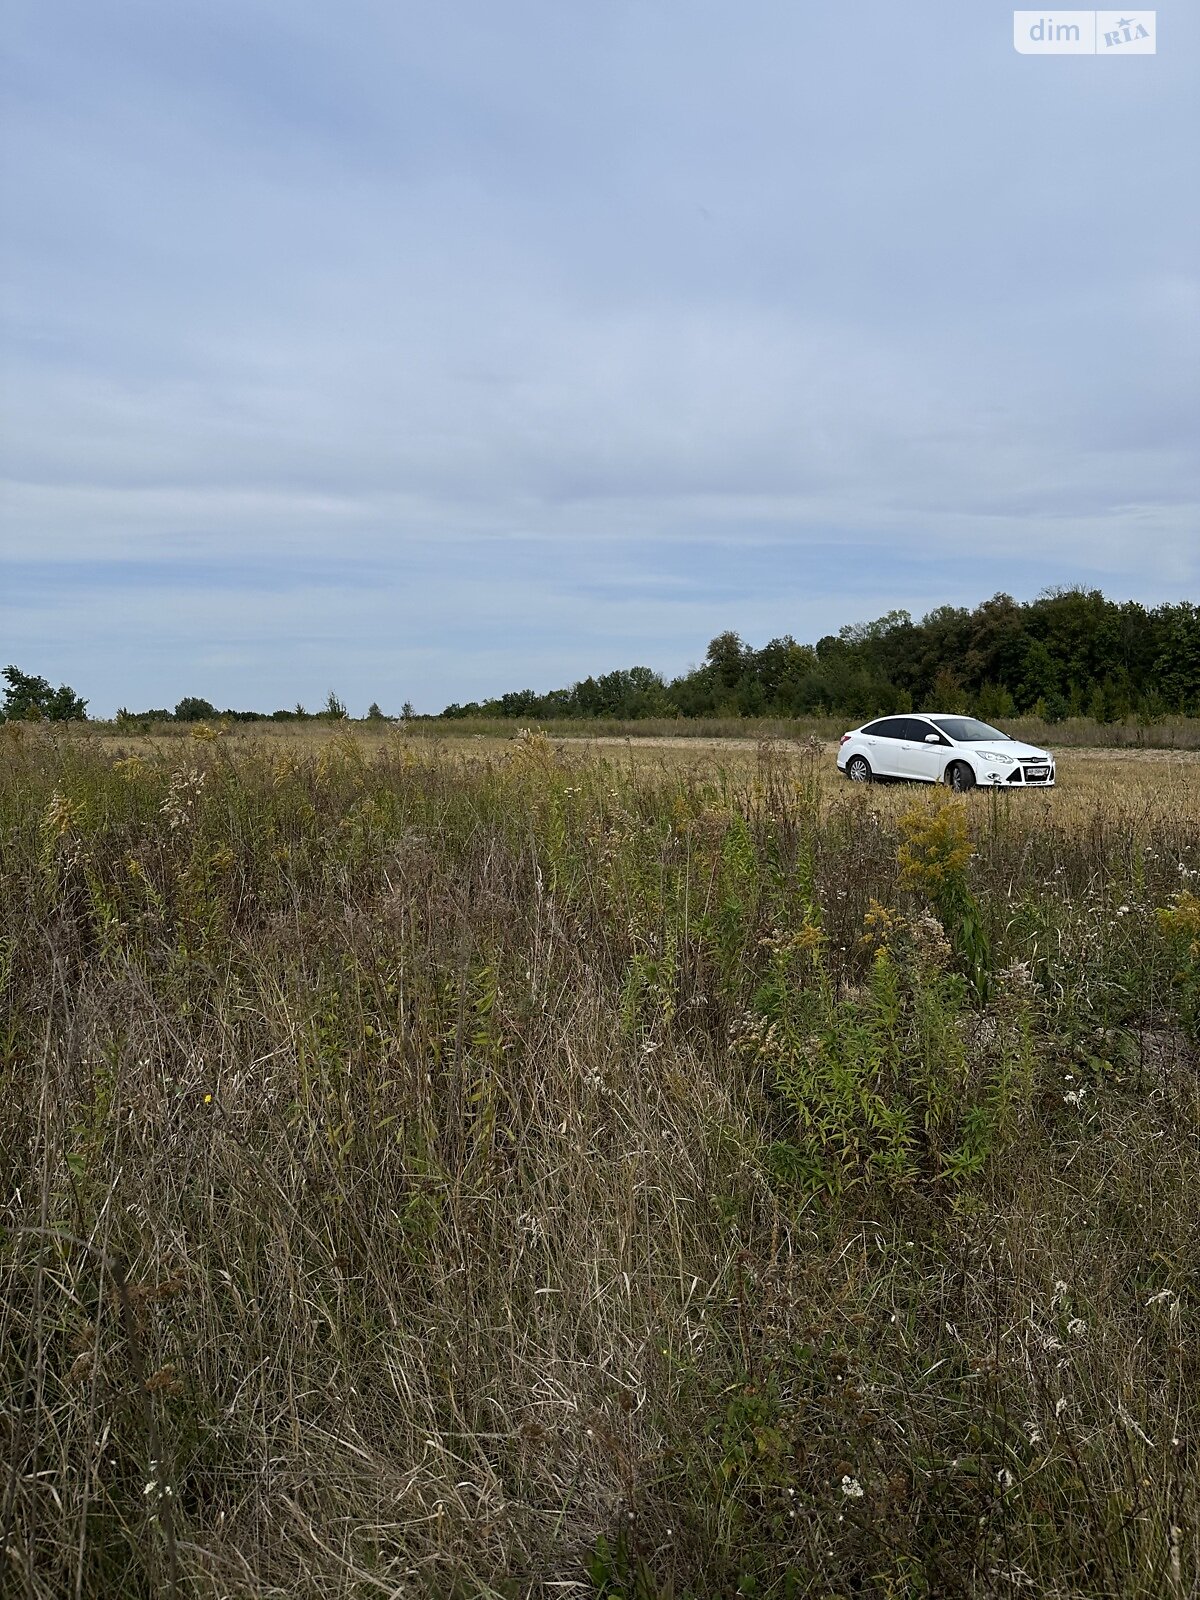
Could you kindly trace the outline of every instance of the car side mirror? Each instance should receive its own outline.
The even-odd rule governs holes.
[[[941,740],[939,735],[935,733],[930,733],[925,736],[925,743],[930,744],[940,744]]]

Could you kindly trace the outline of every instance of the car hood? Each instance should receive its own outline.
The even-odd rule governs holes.
[[[993,751],[1007,755],[1023,761],[1032,760],[1048,762],[1052,759],[1047,752],[1024,742],[1011,740],[1001,741],[979,741],[969,747],[988,753]]]

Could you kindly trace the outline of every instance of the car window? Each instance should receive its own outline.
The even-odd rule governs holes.
[[[882,719],[865,727],[862,733],[877,737],[900,739],[908,736],[904,732],[905,718],[892,717]]]
[[[906,737],[911,740],[918,742],[924,742],[929,735],[938,731],[931,723],[921,718],[905,719]],[[947,742],[944,735],[939,734],[939,741],[943,743]]]
[[[936,727],[957,743],[970,742],[1009,741],[1010,736],[991,726],[970,717],[954,716],[931,719]]]

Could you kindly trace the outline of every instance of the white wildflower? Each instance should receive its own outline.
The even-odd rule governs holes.
[[[841,1480],[841,1491],[847,1498],[862,1498],[865,1492],[863,1486],[857,1478],[845,1474]]]
[[[1151,1296],[1145,1303],[1147,1308],[1153,1305],[1166,1302],[1171,1310],[1178,1304],[1178,1296],[1171,1289],[1164,1289]]]

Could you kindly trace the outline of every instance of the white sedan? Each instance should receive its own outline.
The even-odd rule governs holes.
[[[964,715],[929,714],[882,717],[842,736],[837,758],[838,767],[851,781],[868,782],[877,777],[946,783],[959,793],[977,786],[1054,786],[1056,765],[1050,753],[1016,740],[985,723]]]

